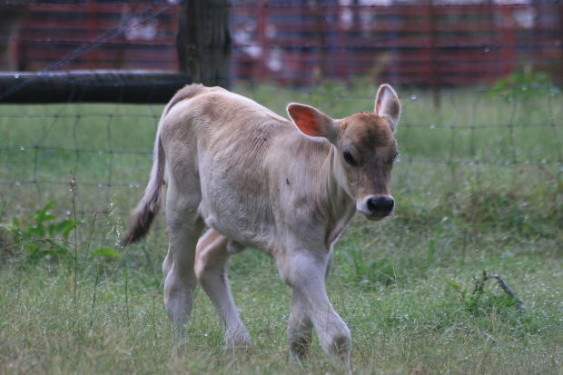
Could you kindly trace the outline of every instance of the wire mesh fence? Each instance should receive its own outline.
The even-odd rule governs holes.
[[[536,220],[561,224],[562,122],[563,102],[559,86],[553,76],[535,68],[491,73],[480,86],[445,86],[441,81],[440,106],[436,105],[436,91],[432,82],[408,81],[400,70],[375,75],[366,70],[351,77],[336,66],[322,68],[322,59],[315,58],[310,69],[288,63],[290,55],[310,62],[310,56],[337,56],[334,61],[345,63],[350,72],[358,56],[372,56],[369,49],[361,47],[361,54],[355,55],[327,35],[322,44],[314,38],[290,38],[283,42],[272,37],[265,19],[258,19],[265,24],[257,36],[265,40],[258,50],[274,54],[280,48],[285,51],[277,62],[264,55],[257,55],[253,70],[248,70],[249,59],[240,57],[252,50],[255,41],[239,42],[236,47],[232,73],[238,78],[233,89],[283,114],[285,105],[292,100],[314,105],[334,117],[342,117],[354,112],[372,110],[377,81],[386,78],[396,85],[403,104],[403,116],[397,133],[401,155],[395,167],[392,188],[398,203],[397,216],[422,222],[433,217],[457,215],[468,220],[490,216],[491,221],[503,221],[503,212],[510,211],[508,225],[521,228]],[[142,193],[150,168],[153,139],[163,103],[136,105],[121,102],[100,104],[86,103],[73,96],[72,101],[49,105],[0,103],[0,216],[2,220],[29,214],[54,199],[56,210],[63,215],[79,215],[81,220],[108,224],[100,235],[103,241],[115,241],[108,233],[119,229]],[[80,58],[105,48],[112,38],[102,37],[122,33],[123,27],[114,25],[114,29],[97,34],[81,47],[70,47],[66,56],[35,68],[48,71],[70,66]],[[303,15],[304,6],[287,2],[273,6],[265,2],[256,2],[274,20],[278,9],[282,19],[293,13]],[[350,10],[361,22],[383,28],[373,17],[362,21],[361,12],[387,9],[383,7],[361,7],[357,4],[346,7],[331,5],[324,8],[330,18],[335,11]],[[298,81],[298,87],[284,85],[292,80],[277,79],[265,64],[281,62],[284,69],[307,79]],[[149,12],[173,12],[174,5],[153,2]],[[364,35],[361,24],[350,27],[366,44],[376,28]],[[248,4],[236,9],[236,1],[231,12],[239,15],[250,9]],[[447,58],[441,45],[425,47]],[[435,60],[432,66],[442,68],[445,62]],[[406,13],[414,10],[410,5],[402,5]],[[302,24],[291,17],[291,25]],[[308,85],[321,74],[315,85]],[[530,3],[538,8],[545,3]],[[504,67],[509,62],[499,57]],[[506,46],[499,40],[501,50]]]
[[[409,88],[400,90],[404,107],[404,114],[398,133],[401,155],[395,170],[394,192],[431,197],[440,201],[447,195],[467,192],[471,185],[490,184],[500,187],[513,186],[532,195],[535,184],[557,187],[562,170],[561,157],[561,96],[557,90],[530,89],[532,97],[521,97],[509,100],[492,90],[454,90],[446,94],[440,110],[433,109],[431,92]],[[127,211],[141,194],[150,169],[152,144],[162,105],[98,104],[65,103],[54,105],[3,105],[0,123],[1,187],[3,213],[33,210],[54,198],[69,203],[69,182],[74,179],[81,198],[79,207],[82,212],[105,211],[116,200],[120,211]],[[346,93],[346,86],[317,88],[297,92],[274,85],[263,85],[257,88],[240,87],[238,91],[243,92],[283,114],[282,109],[287,102],[296,100],[316,105],[337,118],[352,112],[372,109],[372,88],[354,88],[355,93]],[[288,99],[278,100],[276,94]]]

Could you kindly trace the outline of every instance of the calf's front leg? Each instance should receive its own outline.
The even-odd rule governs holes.
[[[313,325],[311,320],[308,315],[307,307],[307,303],[303,298],[302,294],[294,291],[292,295],[292,304],[287,333],[290,350],[290,361],[293,363],[298,363],[306,357],[308,353],[308,347],[311,342]]]
[[[278,260],[278,267],[282,278],[293,288],[292,309],[288,330],[292,359],[301,358],[306,352],[306,348],[310,337],[308,333],[310,323],[312,323],[321,345],[326,354],[334,358],[349,372],[350,368],[351,334],[346,324],[336,312],[329,300],[326,292],[325,277],[330,253],[309,253],[305,251],[295,251]]]

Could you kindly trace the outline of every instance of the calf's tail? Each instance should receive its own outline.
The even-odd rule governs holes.
[[[186,86],[177,92],[165,108],[159,122],[153,153],[153,163],[149,180],[144,195],[132,213],[132,223],[129,229],[121,241],[122,246],[137,242],[146,236],[154,219],[158,213],[161,205],[162,197],[162,187],[165,181],[165,164],[166,162],[164,149],[160,137],[160,130],[165,119],[171,108],[180,102],[194,97],[208,89],[198,83]]]
[[[149,181],[146,187],[144,195],[136,207],[132,212],[132,222],[128,230],[125,235],[121,240],[121,244],[124,246],[137,242],[146,236],[154,220],[160,209],[162,198],[162,188],[164,183],[165,165],[165,155],[162,143],[158,131],[157,132],[153,154],[153,163]]]

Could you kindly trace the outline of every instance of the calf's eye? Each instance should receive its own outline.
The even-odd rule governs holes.
[[[357,167],[358,165],[358,164],[352,155],[349,151],[344,151],[343,153],[343,157],[346,163],[347,163],[352,166]]]

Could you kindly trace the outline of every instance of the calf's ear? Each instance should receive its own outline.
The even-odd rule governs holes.
[[[296,103],[292,103],[287,106],[287,111],[297,128],[304,134],[313,137],[323,137],[332,142],[336,139],[336,126],[334,120],[325,114],[313,107],[306,105]]]
[[[401,111],[401,107],[400,102],[398,96],[394,90],[390,85],[386,84],[382,84],[379,88],[376,95],[375,102],[375,113],[380,116],[385,117],[390,123],[393,133],[396,129],[399,121]]]

